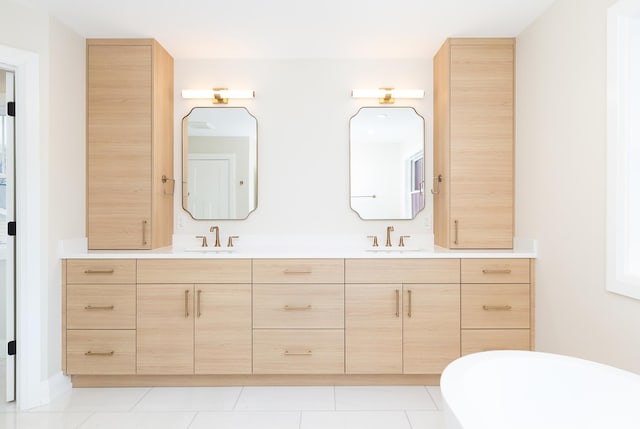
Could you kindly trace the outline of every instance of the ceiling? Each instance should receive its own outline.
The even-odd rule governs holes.
[[[21,3],[44,8],[83,37],[151,37],[156,39],[176,58],[400,58],[431,58],[446,37],[515,37],[546,10],[555,0],[256,0],[14,0]]]

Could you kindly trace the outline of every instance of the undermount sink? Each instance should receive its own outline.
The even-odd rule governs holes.
[[[188,248],[184,249],[185,252],[210,253],[234,253],[235,249],[231,248],[215,247],[196,247],[194,248]]]

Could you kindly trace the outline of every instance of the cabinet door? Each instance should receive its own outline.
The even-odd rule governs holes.
[[[404,319],[403,334],[403,357],[405,374],[440,374],[449,363],[460,356],[460,284],[413,284],[404,286],[404,298],[403,315]]]
[[[137,284],[137,374],[193,374],[194,368],[194,339],[193,298],[194,288],[192,284]]]
[[[451,44],[450,61],[450,213],[451,221],[449,226],[450,248],[511,248],[513,233],[513,152],[514,130],[513,123],[514,51],[512,39],[500,39],[481,43],[464,42]]]
[[[151,149],[152,127],[152,46],[98,45],[89,44],[87,52],[87,232],[89,249],[151,249],[151,177],[152,155]]]
[[[402,286],[398,284],[346,284],[345,289],[345,344],[346,374],[395,374],[402,373]]]
[[[195,288],[195,374],[249,374],[252,370],[251,284],[197,284]]]

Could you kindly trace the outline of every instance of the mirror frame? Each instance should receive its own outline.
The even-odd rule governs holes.
[[[181,142],[182,166],[182,209],[194,220],[199,221],[222,220],[236,221],[245,220],[258,208],[259,194],[259,165],[258,124],[258,120],[245,106],[228,106],[194,106],[189,111],[182,119],[182,138]],[[244,109],[248,115],[254,118],[256,125],[255,129],[256,141],[255,174],[255,207],[247,213],[246,217],[240,218],[195,218],[191,212],[187,209],[188,205],[187,195],[188,193],[188,182],[185,174],[188,170],[187,161],[188,163],[188,145],[185,147],[185,141],[188,141],[188,126],[185,127],[189,116],[195,109]]]
[[[358,215],[359,219],[365,221],[411,221],[416,219],[421,212],[425,210],[426,206],[426,151],[427,147],[426,134],[426,122],[424,117],[412,106],[397,106],[384,105],[380,106],[363,106],[358,109],[356,113],[351,116],[349,120],[349,185],[348,192],[349,208]],[[352,120],[364,109],[383,109],[387,108],[404,108],[413,110],[416,115],[422,120],[423,139],[422,143],[423,153],[423,173],[424,183],[422,188],[423,198],[425,199],[425,203],[422,208],[417,212],[415,217],[411,218],[363,218],[358,211],[352,207],[351,187],[352,185],[352,156],[351,147],[352,143],[351,138]]]

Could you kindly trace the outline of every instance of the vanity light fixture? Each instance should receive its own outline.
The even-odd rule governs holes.
[[[424,90],[418,89],[409,89],[405,90],[390,88],[381,88],[377,89],[352,89],[352,98],[378,98],[380,104],[393,104],[396,98],[413,99],[424,98]]]
[[[211,99],[213,104],[227,104],[229,99],[250,99],[255,98],[255,90],[236,90],[225,88],[212,88],[214,89],[198,90],[182,90],[182,97],[185,99]]]

